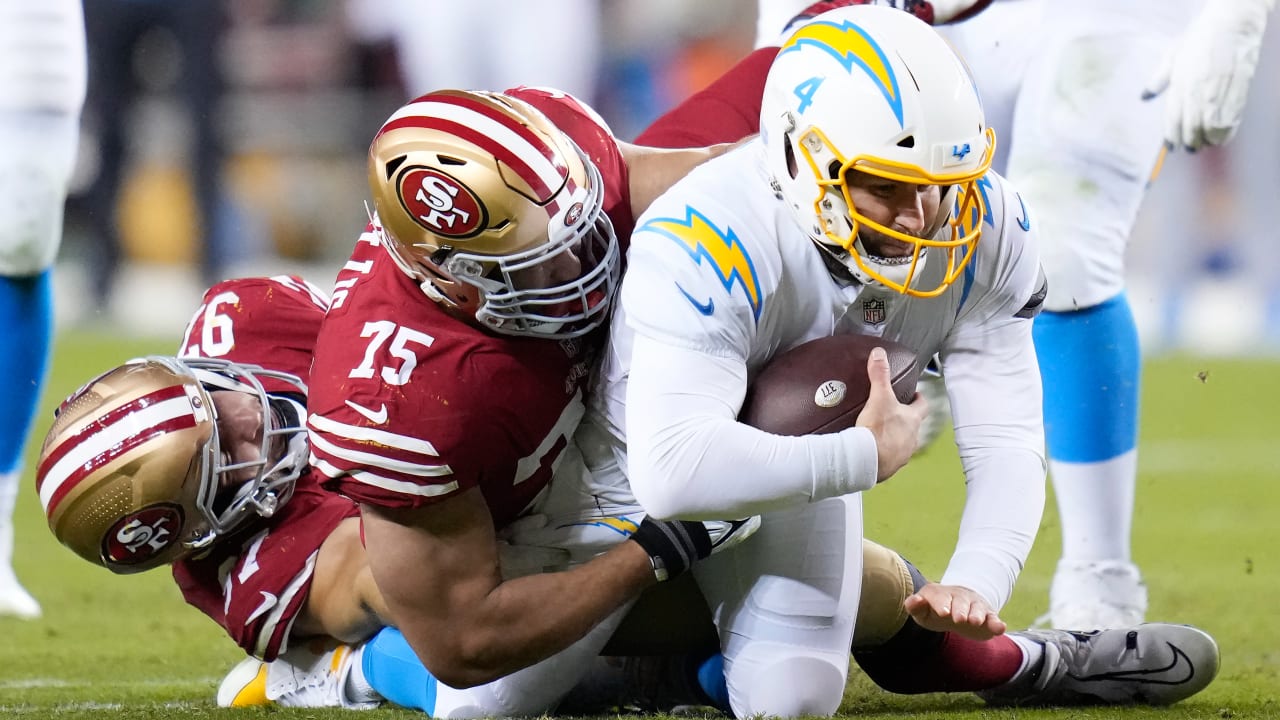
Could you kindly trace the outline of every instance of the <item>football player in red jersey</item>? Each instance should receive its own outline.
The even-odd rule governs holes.
[[[285,650],[291,637],[325,636],[350,641],[366,638],[384,624],[385,609],[359,548],[358,509],[351,500],[320,488],[321,477],[307,466],[305,391],[314,339],[328,303],[324,294],[297,276],[232,280],[211,287],[187,328],[178,357],[138,359],[96,377],[64,401],[45,441],[37,471],[38,491],[54,536],[82,557],[118,573],[136,573],[169,563],[186,601],[212,617],[247,653],[270,660]]]
[[[305,419],[306,385],[316,335],[329,301],[321,291],[295,275],[223,281],[208,290],[184,334],[178,357],[151,357],[128,362],[89,381],[64,401],[46,438],[37,471],[37,486],[53,534],[81,557],[118,573],[132,574],[169,564],[186,601],[217,622],[253,660],[239,664],[219,691],[219,703],[363,707],[382,698],[362,673],[365,648],[335,643],[362,643],[388,624],[389,614],[371,575],[360,536],[358,506],[350,499],[320,488],[321,476],[309,466]],[[516,573],[521,564],[536,569],[565,553],[539,548],[515,550],[504,544],[503,571]]]
[[[502,583],[495,569],[494,534],[541,496],[553,473],[584,475],[571,438],[583,414],[582,391],[610,304],[634,218],[666,187],[724,146],[668,152],[619,142],[594,113],[563,93],[518,87],[503,94],[454,91],[432,92],[398,109],[377,133],[370,148],[369,179],[377,215],[335,283],[334,301],[318,340],[310,401],[313,458],[334,487],[361,502],[372,571],[402,632],[429,668],[450,685],[469,686],[507,674],[567,647],[655,581],[653,553],[628,542],[570,571]],[[733,70],[712,92],[740,89],[736,101],[705,93],[687,104],[683,123],[666,118],[642,138],[653,146],[686,146],[738,140],[755,132],[768,51],[761,51]],[[543,505],[570,512],[564,526],[624,529],[629,507],[610,507],[611,488],[591,488],[574,518],[573,500],[541,497]],[[680,559],[662,558],[665,572],[687,566]],[[721,105],[730,112],[696,112]]]
[[[617,282],[633,219],[663,188],[721,149],[660,150],[619,143],[595,113],[561,92],[518,87],[503,94],[447,91],[430,93],[398,109],[377,132],[369,152],[369,179],[377,215],[336,280],[333,304],[320,331],[312,373],[309,421],[313,458],[333,486],[361,503],[371,568],[394,619],[426,666],[445,683],[464,688],[509,674],[568,647],[664,576],[675,576],[710,548],[701,524],[679,525],[689,538],[648,532],[633,508],[596,507],[591,497],[567,525],[598,532],[608,543],[633,538],[566,572],[525,577],[504,583],[498,573],[495,534],[539,499],[556,504],[544,491],[554,473],[584,472],[571,438],[583,413],[582,393]],[[583,561],[602,547],[595,544],[578,555]],[[597,651],[609,632],[596,631]]]
[[[252,659],[237,666],[219,690],[219,705],[278,703],[286,705],[365,707],[383,698],[377,687],[395,699],[447,715],[458,706],[473,706],[502,691],[477,688],[477,700],[464,693],[432,700],[430,708],[395,691],[401,676],[365,677],[363,660],[369,648],[330,642],[361,643],[381,630],[396,642],[385,605],[371,574],[360,537],[359,510],[353,500],[320,488],[321,476],[309,466],[305,419],[306,385],[316,335],[329,301],[321,291],[295,275],[225,281],[209,289],[185,331],[178,357],[152,357],[133,361],[95,377],[64,401],[45,440],[37,472],[37,486],[53,534],[81,557],[118,573],[132,574],[169,564],[186,601],[216,621]],[[567,553],[546,548],[515,548],[502,544],[503,572],[522,574],[567,559]],[[572,678],[557,694],[518,694],[516,708],[541,713],[573,683]]]
[[[360,535],[357,505],[346,497],[320,489],[316,472],[308,467],[305,437],[300,431],[310,359],[327,300],[322,292],[297,276],[229,280],[209,288],[184,334],[178,357],[154,357],[130,362],[95,378],[65,400],[44,444],[36,481],[55,536],[82,557],[118,573],[135,573],[169,564],[186,601],[216,621],[253,658],[240,663],[224,681],[217,697],[220,705],[262,704],[362,707],[383,697],[445,717],[464,707],[480,707],[490,713],[540,713],[552,707],[576,677],[522,685],[521,676],[462,692],[438,685],[427,697],[413,681],[434,683],[416,664],[416,657],[395,655],[404,641],[387,626],[389,615],[370,573]],[[567,560],[567,552],[501,544],[503,574],[518,575]],[[645,683],[638,698],[629,689],[619,700],[649,704],[667,697],[698,699],[697,690],[671,688],[666,677]],[[710,630],[709,619],[684,607],[691,631],[665,644],[671,649],[695,649]],[[867,633],[893,623],[895,602],[868,609]],[[897,556],[873,547],[867,567],[887,567]],[[355,646],[312,643],[312,639],[335,639]],[[621,653],[637,647],[624,638],[616,646]],[[119,503],[115,494],[128,490],[131,500]],[[556,666],[543,666],[537,672],[555,675]]]

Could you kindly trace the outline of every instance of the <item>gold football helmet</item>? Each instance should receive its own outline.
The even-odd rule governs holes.
[[[425,94],[396,111],[376,134],[369,151],[368,177],[377,217],[374,222],[390,255],[430,298],[473,318],[483,327],[499,333],[550,338],[575,338],[603,323],[620,275],[620,252],[612,225],[603,208],[603,183],[598,169],[576,144],[540,112],[519,99],[492,93],[449,90]]]
[[[85,559],[119,573],[135,573],[172,562],[205,549],[219,537],[235,532],[252,518],[269,517],[291,497],[295,481],[307,464],[305,410],[297,401],[267,396],[260,379],[270,378],[297,389],[300,399],[305,397],[305,385],[295,376],[215,359],[150,357],[131,361],[94,379],[63,401],[43,445],[37,471],[37,489],[51,529],[58,540]],[[223,449],[213,391],[235,390],[255,396],[263,414],[261,446],[255,461],[233,463]]]

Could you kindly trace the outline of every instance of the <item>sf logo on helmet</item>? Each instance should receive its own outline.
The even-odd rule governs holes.
[[[470,237],[485,227],[487,214],[483,205],[471,190],[450,176],[430,168],[416,167],[408,170],[401,175],[399,193],[403,206],[418,223],[433,233],[453,238]]]
[[[181,525],[181,511],[174,506],[166,505],[153,505],[118,520],[104,537],[104,555],[110,561],[123,564],[131,564],[143,562],[162,552],[176,540],[175,532]]]

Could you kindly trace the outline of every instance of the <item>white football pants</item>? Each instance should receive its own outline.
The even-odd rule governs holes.
[[[729,694],[734,716],[742,718],[760,715],[783,717],[834,715],[842,700],[848,671],[853,630],[860,597],[863,529],[861,495],[854,494],[764,515],[760,529],[740,546],[716,555],[694,567],[694,573],[710,606],[719,631]]]

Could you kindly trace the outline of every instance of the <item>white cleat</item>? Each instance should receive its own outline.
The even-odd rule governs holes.
[[[1090,632],[1055,630],[1034,630],[1011,633],[1043,644],[1044,656],[1039,668],[1000,687],[977,693],[992,705],[1168,705],[1185,699],[1201,691],[1211,683],[1219,670],[1219,652],[1215,641],[1206,633],[1190,626],[1153,623],[1134,627]]]
[[[231,669],[221,683],[217,692],[216,701],[218,707],[248,707],[274,704],[266,696],[267,663],[253,657],[247,657]]]
[[[250,657],[237,664],[221,682],[217,695],[218,707],[243,707],[274,704],[283,707],[337,707],[360,710],[376,708],[380,703],[355,702],[346,697],[343,689],[353,657],[351,646],[328,643],[305,643],[288,650],[269,663]]]
[[[1148,603],[1147,590],[1136,564],[1120,561],[1104,561],[1081,563],[1060,561],[1050,588],[1050,610],[1047,618],[1049,627],[1086,630],[1131,627],[1144,622]]]
[[[26,620],[39,619],[42,614],[41,606],[23,587],[18,581],[11,568],[7,567],[0,567],[0,616],[9,616]]]

